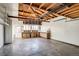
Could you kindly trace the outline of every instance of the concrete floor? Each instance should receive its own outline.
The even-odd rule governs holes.
[[[74,46],[60,42],[56,41],[51,39],[52,40],[48,40],[43,38],[33,38],[29,39],[23,39],[25,40],[21,39],[17,39],[12,43],[14,44],[8,45],[7,45],[1,48],[0,51],[0,55],[3,56],[79,56],[79,47]]]

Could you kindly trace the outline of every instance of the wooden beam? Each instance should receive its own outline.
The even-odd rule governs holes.
[[[69,7],[67,7],[57,12],[58,13],[60,13],[64,11],[69,9]]]
[[[20,12],[29,13],[30,15],[30,12],[25,11],[21,10],[17,10]]]
[[[51,18],[52,17],[46,16],[47,18]]]
[[[38,10],[35,10],[35,12],[41,15],[44,14]]]
[[[46,3],[42,3],[39,7],[40,10],[45,4]]]
[[[40,15],[44,13],[40,12],[43,11],[45,11],[41,9],[42,10],[40,11],[39,12],[40,9],[38,8],[33,6],[31,7],[34,12]],[[27,5],[26,3],[25,5]],[[28,6],[30,6],[29,4]]]
[[[47,18],[47,17],[43,17],[45,20],[46,22]],[[44,20],[43,19],[43,21],[44,21]]]
[[[79,16],[74,16],[76,17],[72,17],[74,18],[72,19],[79,18]]]
[[[75,16],[79,16],[79,12],[69,15],[73,17]]]
[[[74,16],[74,17],[70,15],[68,16],[73,19],[76,18],[78,18],[79,16]]]
[[[49,12],[48,11],[41,9],[37,9],[40,11],[43,13]]]
[[[36,8],[32,6],[30,7],[33,13],[35,14],[36,13],[40,15],[42,14],[42,12],[36,9],[34,9]],[[28,6],[30,6],[29,4]],[[25,5],[26,5],[26,4],[25,3]],[[39,9],[39,8],[38,7],[38,9]]]
[[[48,16],[53,17],[53,15],[52,14],[48,14]]]
[[[30,9],[31,8],[34,13],[35,11],[35,7],[34,9],[31,5]]]
[[[79,9],[79,4],[78,6],[71,9],[72,8],[68,8],[70,9],[60,14],[66,14],[70,12],[72,12],[78,9]]]
[[[41,9],[34,7],[36,8],[33,10],[33,9],[31,10],[39,15],[43,15],[48,12],[48,11]],[[55,16],[53,17],[60,16],[64,16],[62,14],[54,13],[52,14]],[[51,11],[51,13],[46,14],[50,17],[47,17],[50,18],[51,17],[52,18],[51,14],[50,16],[49,14],[53,13]],[[57,6],[60,4],[56,5]],[[46,8],[49,9],[51,8]],[[29,4],[28,6],[30,6]],[[33,7],[34,8],[33,6],[30,7]],[[52,5],[51,7],[53,7]],[[26,4],[25,3],[25,5],[26,5]],[[29,16],[29,15],[28,14],[28,16]],[[66,16],[65,15],[65,17],[66,17]]]
[[[66,17],[71,18],[71,17],[60,14],[56,13],[51,13],[53,12],[47,14],[53,14],[54,16],[55,17],[62,16]]]
[[[79,6],[79,4],[74,4],[73,6],[69,7],[67,7],[57,12],[58,13],[62,13],[69,10],[70,9],[72,9]]]
[[[79,12],[79,10],[78,10],[71,12],[64,15],[69,15],[74,14]]]
[[[60,13],[63,15],[76,11],[75,7],[74,9],[66,11],[67,12]],[[77,10],[78,10],[78,9],[77,8]]]
[[[31,8],[37,18],[39,15],[41,14],[35,11],[37,10],[31,6]]]
[[[23,7],[23,13],[21,14],[24,14],[24,10],[25,8],[24,3],[22,9]]]
[[[36,19],[36,15],[34,14],[25,13],[21,14],[19,11],[19,16],[29,17],[34,19],[35,17]]]
[[[49,5],[46,9],[47,10],[56,5],[54,2],[53,4]]]
[[[55,13],[52,14],[56,16],[54,17],[63,16],[69,18],[73,18],[68,16],[69,15],[63,15]]]
[[[41,9],[37,9],[43,13],[46,13],[49,12]],[[49,17],[53,17],[53,15],[52,14],[48,14]]]
[[[62,15],[55,13],[53,13],[53,15],[58,16],[62,16]]]
[[[30,8],[32,5],[32,3],[30,3]]]
[[[14,18],[25,19],[30,19],[28,17],[18,16],[7,16],[10,18]]]

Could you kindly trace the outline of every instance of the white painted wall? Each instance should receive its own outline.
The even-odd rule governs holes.
[[[12,21],[12,40],[14,40],[16,38],[21,38],[21,27],[23,26],[23,22],[22,21],[18,21],[18,19],[13,18]],[[16,29],[20,28],[19,29],[19,30]]]
[[[3,26],[4,22],[3,19],[4,21],[4,15],[5,9],[0,3],[0,49],[2,47],[4,42],[3,43],[4,39],[4,24]]]
[[[51,39],[52,39],[64,42],[72,44],[77,45],[79,46],[79,20],[67,22],[65,22],[65,19],[63,20],[58,21],[54,22],[52,21],[57,20],[59,19],[57,18],[53,19],[52,18],[48,25],[50,27],[51,33]],[[61,18],[60,16],[59,18]],[[45,25],[45,24],[44,23],[44,25]]]
[[[23,22],[21,21],[17,21],[19,20],[15,18],[11,18],[12,22],[12,41],[16,38],[21,38],[21,30],[17,30],[17,28],[21,29]],[[13,5],[12,3],[12,11],[11,9],[12,13],[13,14],[9,14],[13,16],[18,16],[18,3],[14,3]]]
[[[3,45],[3,38],[4,40],[3,34],[4,36],[3,31],[4,33],[3,25],[0,24],[0,49]]]
[[[12,23],[10,22],[10,25],[8,26],[7,25],[4,25],[4,21],[3,20],[6,20],[5,16],[6,16],[5,12],[7,12],[9,15],[13,15],[14,16],[18,15],[18,3],[0,3],[0,23],[3,24],[4,27],[5,27],[5,43],[11,43],[12,42],[12,36],[14,35],[12,34]],[[2,45],[4,43],[0,41]],[[1,33],[3,32],[0,29]],[[16,20],[16,19],[13,19],[13,20]],[[9,34],[7,35],[7,34]],[[2,40],[4,40],[2,39]],[[6,10],[6,11],[5,11]],[[12,19],[11,19],[12,20]]]
[[[55,23],[50,24],[52,25],[51,29],[52,35],[51,33],[52,37],[50,38],[54,39],[65,42],[77,45],[79,45],[79,20],[77,21],[73,21],[69,22],[59,21]]]
[[[41,32],[46,32],[50,29],[50,25],[49,27],[50,23],[46,22],[42,22],[41,28]]]
[[[6,17],[7,16],[6,13],[10,14],[8,15],[13,14],[14,11],[13,6],[14,5],[16,4],[13,3],[1,3],[0,6],[1,7],[3,8],[0,8],[0,10],[2,14],[1,13],[2,17],[1,16],[3,22],[2,23],[4,24],[4,21],[3,20],[7,20]],[[4,43],[12,43],[12,22],[11,19],[9,25],[4,25],[4,30],[5,30],[4,37],[5,40]],[[8,34],[8,35],[7,36],[7,34]]]

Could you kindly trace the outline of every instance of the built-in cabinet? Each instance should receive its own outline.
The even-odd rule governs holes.
[[[33,38],[40,37],[50,39],[50,32],[39,32],[35,30],[29,31],[30,30],[26,30],[22,32],[22,38],[24,39],[29,38]]]
[[[40,32],[40,37],[50,39],[51,35],[50,37],[51,33],[49,32]]]
[[[40,35],[40,33],[39,32],[35,30],[29,31],[30,30],[26,30],[22,32],[22,38],[26,39],[27,38],[33,38],[41,36]]]

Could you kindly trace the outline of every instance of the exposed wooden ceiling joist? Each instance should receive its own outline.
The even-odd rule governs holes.
[[[30,8],[32,5],[32,3],[30,3]]]
[[[20,12],[19,11],[19,15],[23,15],[29,17],[29,16],[32,17],[36,17],[35,14],[30,13]]]
[[[48,12],[42,9],[37,9],[40,11],[44,13]]]
[[[47,20],[55,17],[62,16],[73,18],[73,17],[77,17],[79,14],[76,12],[79,12],[79,4],[75,3],[77,4],[72,4],[66,3],[68,4],[64,3],[59,4],[61,3],[28,3],[30,4],[27,3],[22,4],[24,5],[23,7],[21,3],[21,6],[19,8],[19,12],[23,12],[23,14],[21,15],[22,14],[18,14],[22,16],[30,17],[34,19],[34,17],[38,19],[36,20],[40,19],[44,19]],[[70,7],[70,5],[71,5],[71,6]]]
[[[41,9],[45,4],[46,3],[41,3],[41,6],[40,4],[39,9]]]
[[[71,19],[79,18],[79,15],[75,16],[73,16],[69,15],[69,17],[73,18]]]
[[[51,17],[53,17],[53,15],[51,14],[47,14]]]
[[[42,9],[38,9],[44,13],[47,13],[48,11]]]
[[[44,13],[48,12],[47,11],[40,9],[35,10],[32,6],[32,10],[37,13],[41,15]],[[52,17],[50,15],[47,16]],[[43,3],[43,5],[44,5],[44,4]],[[40,11],[39,12],[39,10],[40,10]],[[42,12],[41,13],[41,11],[42,11]]]
[[[74,17],[75,16],[79,16],[79,12],[78,12],[74,14],[72,14],[70,15]]]
[[[78,10],[71,12],[64,15],[69,15],[74,14],[79,12],[79,10]]]
[[[65,8],[57,12],[58,13],[60,13],[70,8],[68,7]]]
[[[43,14],[48,12],[48,11],[40,9],[38,10],[43,12]],[[49,17],[53,17],[55,15],[51,14],[48,14]]]
[[[79,5],[76,7],[71,9],[72,8],[68,8],[70,9],[62,13],[60,14],[66,14],[70,12],[72,12],[79,9]]]
[[[47,10],[56,5],[55,3],[50,5],[45,9]]]
[[[29,17],[17,16],[8,16],[9,18],[13,18],[24,19],[31,19]]]
[[[57,12],[58,13],[62,13],[70,9],[72,9],[78,6],[79,4],[74,4],[73,6],[69,7],[67,7]]]

